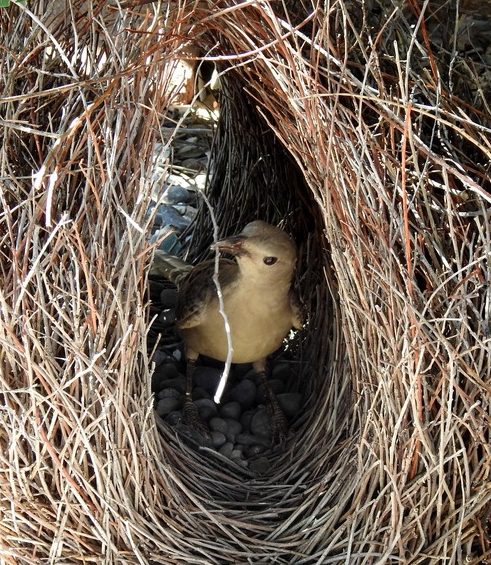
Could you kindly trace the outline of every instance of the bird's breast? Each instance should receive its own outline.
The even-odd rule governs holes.
[[[237,363],[244,363],[253,362],[266,357],[280,347],[284,338],[292,327],[292,312],[287,292],[261,291],[256,288],[236,288],[224,294],[224,305],[230,327],[233,351],[232,362]],[[209,304],[203,322],[198,326],[181,330],[188,347],[196,352],[222,361],[226,360],[228,349],[227,335],[225,329],[224,320],[219,311],[218,304],[218,298]]]

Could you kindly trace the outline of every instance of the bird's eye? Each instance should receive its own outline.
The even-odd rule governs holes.
[[[265,257],[263,260],[264,263],[269,266],[275,264],[277,261],[278,260],[277,257]]]

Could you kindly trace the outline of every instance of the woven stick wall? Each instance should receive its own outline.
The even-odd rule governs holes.
[[[377,4],[357,13],[348,2],[284,5],[275,2],[185,3],[119,9],[104,2],[33,3],[1,10],[2,50],[0,225],[1,276],[0,313],[2,419],[0,482],[1,501],[0,554],[5,563],[427,563],[444,558],[448,563],[481,563],[490,556],[489,251],[489,113],[477,66],[445,51],[447,23],[413,5],[406,10]],[[183,40],[190,38],[219,61],[243,85],[236,103],[249,102],[296,162],[303,181],[291,186],[267,188],[279,208],[268,207],[269,220],[285,219],[299,237],[311,228],[318,273],[303,291],[314,308],[305,331],[303,356],[311,393],[284,453],[271,456],[271,468],[264,477],[248,476],[216,464],[214,459],[180,444],[170,430],[156,426],[150,389],[151,370],[146,349],[147,316],[146,279],[152,251],[146,238],[153,148],[172,97],[171,65]],[[215,184],[210,195],[224,225],[242,219],[228,211]],[[243,218],[255,214],[261,185],[243,192]],[[441,43],[438,58],[434,50],[435,36]],[[299,205],[298,190],[306,191]]]

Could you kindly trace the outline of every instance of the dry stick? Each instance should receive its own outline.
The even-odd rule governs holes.
[[[219,304],[219,312],[223,318],[225,331],[227,340],[227,356],[225,362],[224,369],[214,396],[214,402],[219,404],[228,379],[232,362],[233,350],[232,339],[230,325],[224,307],[224,302],[223,295],[219,279],[219,250],[215,245],[215,259],[213,279],[217,292]],[[213,228],[213,234],[214,244],[218,243],[218,226],[214,212],[211,204],[203,191],[200,191],[200,194],[204,200],[209,210]]]

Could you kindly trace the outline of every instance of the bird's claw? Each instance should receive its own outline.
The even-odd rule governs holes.
[[[193,436],[197,435],[206,441],[210,440],[210,431],[206,424],[201,418],[198,409],[191,399],[189,398],[185,400],[183,408],[183,423],[189,430]]]
[[[272,436],[271,441],[273,446],[277,445],[282,446],[286,441],[287,436],[289,427],[287,419],[283,411],[277,402],[271,404],[271,414]]]

